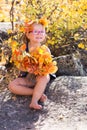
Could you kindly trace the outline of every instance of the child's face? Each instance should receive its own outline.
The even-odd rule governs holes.
[[[45,30],[45,29],[42,25],[38,24],[34,24],[33,27],[34,27],[32,32],[27,32],[27,37],[29,38],[30,42],[34,42],[39,43],[44,41],[42,40],[44,40],[46,35]]]

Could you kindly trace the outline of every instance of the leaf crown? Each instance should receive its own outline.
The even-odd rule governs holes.
[[[33,25],[36,24],[40,24],[45,27],[49,26],[48,25],[48,20],[46,18],[42,18],[38,20],[36,20],[26,21],[25,24],[25,32],[29,31],[28,32],[34,31],[33,30]]]

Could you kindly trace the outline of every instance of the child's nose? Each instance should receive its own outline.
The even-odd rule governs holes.
[[[42,31],[38,31],[37,34],[40,34],[41,32]]]

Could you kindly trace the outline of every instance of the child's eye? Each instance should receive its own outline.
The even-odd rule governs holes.
[[[37,34],[37,31],[34,31],[35,34]]]
[[[36,31],[38,30],[32,32],[35,34],[44,34],[46,32],[42,31]]]
[[[44,31],[41,31],[41,33],[44,33]]]

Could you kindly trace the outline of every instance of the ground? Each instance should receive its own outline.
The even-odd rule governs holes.
[[[7,76],[6,78],[4,73],[4,77],[0,84],[0,130],[46,130],[50,129],[51,130],[86,130],[87,128],[87,82],[87,77],[64,76],[60,76],[50,82],[47,87],[46,92],[48,99],[43,105],[43,109],[41,110],[33,110],[29,108],[29,104],[31,100],[31,97],[25,96],[18,96],[13,94],[9,92],[8,87],[7,89],[8,82],[14,78],[13,74],[17,73],[15,69],[14,68],[14,73],[12,69],[6,72]]]

